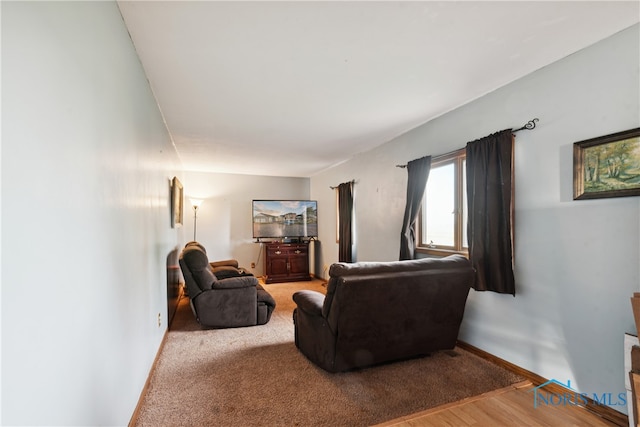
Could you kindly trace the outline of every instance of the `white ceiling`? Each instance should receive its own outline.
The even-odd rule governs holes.
[[[119,1],[119,6],[185,170],[243,174],[308,177],[381,144],[440,115],[613,34],[640,21],[638,1],[500,2],[470,1],[385,2],[177,1]],[[524,123],[504,123],[506,127]]]

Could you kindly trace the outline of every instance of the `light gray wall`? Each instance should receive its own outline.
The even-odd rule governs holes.
[[[182,239],[180,230],[170,229],[169,180],[180,167],[154,99],[115,2],[2,2],[2,425],[122,426],[128,424],[167,326],[166,257]]]
[[[204,200],[198,211],[196,239],[205,246],[210,260],[237,259],[241,266],[250,270],[255,276],[264,275],[264,255],[259,244],[253,239],[252,228],[252,199],[309,199],[309,178],[296,178],[191,172],[184,172],[185,208],[185,239],[193,240],[193,230],[194,218],[192,205],[188,198],[196,198]],[[255,268],[251,269],[251,262],[257,263]]]
[[[406,170],[394,166],[425,155],[438,155],[463,147],[467,142],[506,128],[518,127],[535,117],[541,119],[536,130],[517,133],[515,158],[516,206],[516,297],[471,291],[460,338],[495,355],[550,379],[567,382],[584,393],[623,393],[625,373],[623,369],[623,333],[635,331],[629,298],[639,288],[640,234],[640,198],[634,197],[580,201],[572,200],[572,146],[574,142],[640,126],[639,76],[640,26],[636,26],[529,75],[399,137],[379,148],[359,155],[349,161],[311,179],[311,197],[318,199],[322,206],[335,206],[334,193],[327,187],[355,178],[355,202],[357,243],[360,261],[397,259],[406,188]],[[321,215],[319,225],[323,265],[336,262],[335,216]]]
[[[168,183],[180,166],[114,2],[17,3],[2,3],[2,425],[124,425],[129,421],[166,327],[166,256],[192,238],[191,206],[185,201],[185,227],[169,228]],[[354,178],[359,260],[397,260],[407,172],[394,166],[427,154],[440,154],[462,146],[465,142],[506,127],[517,126],[537,115],[541,120],[538,130],[518,134],[516,151],[517,211],[517,298],[471,292],[462,339],[549,378],[569,379],[583,392],[623,391],[622,333],[634,330],[628,296],[639,289],[640,201],[636,198],[572,202],[571,197],[571,144],[579,140],[639,126],[638,26],[544,69],[400,137],[386,145],[311,179],[180,174],[187,195],[205,198],[198,221],[198,235],[214,257],[236,257],[243,263],[255,262],[260,249],[251,240],[249,203],[252,198],[317,198],[319,206],[321,252],[315,270],[338,259],[335,238],[335,194],[329,187]]]

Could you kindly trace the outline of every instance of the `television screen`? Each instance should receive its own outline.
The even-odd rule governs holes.
[[[305,200],[252,200],[252,207],[253,229],[253,237],[257,239],[262,238],[309,238],[318,236],[317,229],[317,201]]]

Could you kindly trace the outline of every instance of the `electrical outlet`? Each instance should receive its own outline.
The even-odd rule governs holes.
[[[158,327],[161,327],[161,314],[159,311],[158,316]]]
[[[255,268],[256,266],[255,262],[252,262],[251,264],[251,268]]]

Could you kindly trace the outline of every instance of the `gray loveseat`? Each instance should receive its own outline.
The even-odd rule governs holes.
[[[205,248],[197,242],[189,242],[182,251],[179,257],[179,262],[185,281],[192,310],[197,320],[201,325],[214,328],[238,327],[265,324],[269,321],[276,304],[271,295],[263,289],[254,276],[237,267],[236,260],[229,260],[221,262],[209,263]]]
[[[337,263],[330,266],[326,297],[318,292],[307,290],[297,292],[292,296],[297,306],[293,314],[295,329],[295,344],[304,355],[314,363],[329,372],[339,372],[424,355],[440,350],[455,348],[469,290],[474,281],[475,273],[468,260],[460,255],[453,255],[446,258],[388,262]]]

